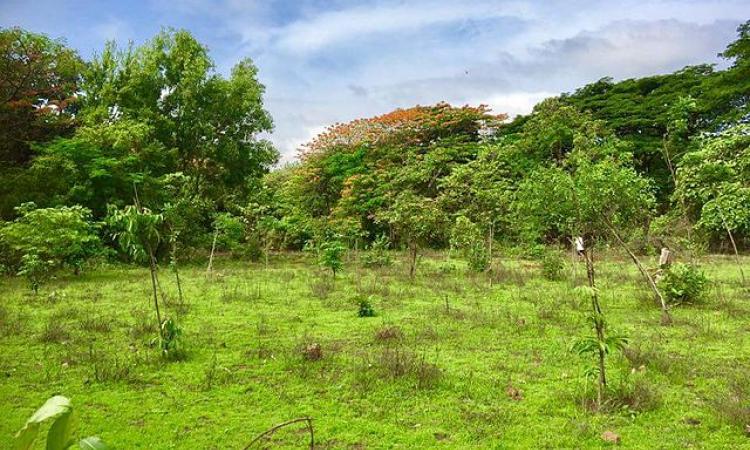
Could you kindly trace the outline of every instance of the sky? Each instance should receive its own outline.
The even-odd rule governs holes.
[[[606,76],[621,79],[669,72],[697,63],[723,63],[717,56],[736,36],[736,26],[750,18],[750,0],[650,0],[594,1],[416,0],[328,0],[140,0],[125,2],[86,0],[0,0],[0,27],[17,26],[64,39],[86,59],[101,51],[105,41],[144,43],[164,26],[187,29],[207,46],[219,72],[227,74],[240,59],[250,56],[259,68],[259,78],[266,87],[265,103],[276,124],[270,138],[282,154],[282,163],[295,159],[297,149],[331,124],[385,113],[397,108],[446,102],[457,105],[489,105],[495,113],[527,114],[539,100],[578,88]]]

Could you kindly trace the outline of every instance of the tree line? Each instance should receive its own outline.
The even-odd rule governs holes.
[[[174,237],[162,240],[183,251],[214,246],[257,257],[271,249],[301,249],[334,241],[356,249],[373,245],[408,248],[413,273],[420,249],[450,247],[462,252],[479,271],[487,265],[494,245],[566,244],[576,237],[626,244],[635,251],[657,245],[743,249],[750,236],[750,132],[748,105],[750,90],[750,20],[738,27],[738,37],[720,54],[730,65],[721,71],[709,64],[688,67],[673,73],[620,81],[606,78],[538,104],[530,114],[509,119],[482,106],[455,107],[444,103],[396,110],[384,115],[333,125],[302,148],[297,162],[272,170],[280,154],[262,135],[274,126],[263,104],[264,89],[251,59],[240,60],[226,77],[218,73],[206,47],[185,30],[164,30],[142,46],[108,44],[87,62],[60,40],[16,28],[0,29],[0,176],[0,250],[5,268],[18,269],[31,247],[44,259],[43,243],[30,241],[29,232],[71,224],[71,235],[88,236],[80,252],[93,254],[88,237],[98,235],[103,251],[128,256],[119,248],[109,219],[133,205],[163,215],[160,232]],[[78,257],[57,257],[79,267]],[[168,254],[170,245],[164,244],[154,252]]]

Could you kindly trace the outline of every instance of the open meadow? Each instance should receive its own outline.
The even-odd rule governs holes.
[[[151,301],[149,270],[131,266],[103,266],[77,275],[60,275],[34,295],[19,278],[3,278],[0,317],[0,442],[8,442],[34,410],[55,393],[71,398],[82,435],[96,434],[116,449],[242,448],[261,432],[290,419],[311,417],[317,448],[597,448],[608,445],[601,436],[606,430],[619,435],[621,448],[747,448],[750,444],[747,434],[750,394],[750,307],[736,267],[729,257],[707,256],[699,262],[712,283],[702,303],[672,308],[673,324],[660,326],[660,309],[633,264],[613,253],[598,263],[599,296],[610,332],[628,336],[627,346],[607,359],[610,395],[600,411],[591,411],[595,383],[584,375],[592,361],[571,351],[573,342],[590,333],[588,295],[577,286],[586,285],[585,266],[579,260],[574,275],[569,262],[555,281],[544,278],[537,262],[511,258],[496,260],[491,274],[470,272],[463,261],[436,252],[420,260],[415,281],[410,281],[404,260],[385,268],[365,268],[350,254],[335,279],[305,254],[291,253],[272,257],[268,265],[224,258],[215,259],[213,276],[207,276],[204,264],[181,269],[184,302],[180,305],[170,272],[161,273],[162,315],[175,318],[181,328],[179,359],[162,359],[153,343],[158,334]],[[281,448],[303,448],[310,443],[304,423],[297,423],[258,443]]]

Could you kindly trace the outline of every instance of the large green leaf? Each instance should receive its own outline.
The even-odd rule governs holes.
[[[79,443],[79,447],[84,450],[107,450],[111,448],[103,442],[100,438],[95,436],[91,436],[83,439]]]
[[[69,399],[63,396],[55,396],[51,398],[29,418],[24,426],[16,435],[16,449],[21,450],[25,450],[30,449],[39,431],[40,424],[51,419],[53,423],[48,434],[47,444],[46,448],[49,450],[61,450],[66,448],[70,442],[70,438],[73,410]]]

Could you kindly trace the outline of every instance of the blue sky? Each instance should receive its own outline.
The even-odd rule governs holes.
[[[102,48],[105,40],[144,42],[165,26],[188,29],[209,48],[219,70],[225,74],[240,59],[249,55],[259,67],[261,81],[267,86],[266,103],[275,121],[274,141],[286,161],[293,159],[299,146],[332,123],[387,112],[396,108],[447,101],[454,104],[489,104],[496,112],[527,113],[537,101],[609,75],[619,79],[672,71],[690,64],[721,61],[715,55],[734,39],[736,25],[750,17],[750,0],[658,1],[625,0],[621,1],[489,1],[405,1],[383,0],[356,1],[290,0],[142,0],[127,2],[83,0],[0,0],[0,26],[20,26],[55,37],[63,37],[86,58]]]

